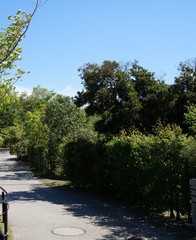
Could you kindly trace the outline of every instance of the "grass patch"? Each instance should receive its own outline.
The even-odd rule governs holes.
[[[13,240],[13,234],[10,227],[8,229],[8,240]],[[3,234],[4,232],[4,225],[2,221],[2,216],[0,219],[0,228],[2,232]]]
[[[68,181],[63,180],[59,180],[44,178],[40,178],[38,179],[42,184],[52,187],[66,187],[70,185],[70,182]]]

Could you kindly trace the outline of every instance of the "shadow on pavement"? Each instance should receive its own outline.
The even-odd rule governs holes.
[[[152,237],[152,233],[151,229],[141,222],[136,222],[134,218],[129,217],[122,214],[121,210],[116,210],[109,206],[101,202],[84,197],[77,194],[66,191],[62,191],[43,186],[42,185],[38,186],[34,185],[31,191],[26,192],[26,191],[17,192],[13,192],[9,194],[9,202],[16,201],[45,201],[50,203],[63,205],[64,209],[63,214],[67,215],[71,215],[80,218],[85,218],[95,225],[103,227],[109,229],[113,229],[110,235],[104,237],[104,239],[111,240],[116,239],[123,238],[134,235],[141,235],[147,237]],[[156,235],[154,239],[166,239],[161,237]],[[154,232],[153,226],[152,228],[153,232]],[[167,237],[168,240],[170,239]]]
[[[45,186],[38,182],[35,184],[28,183],[28,180],[35,180],[32,173],[28,170],[26,166],[20,163],[16,162],[12,159],[8,159],[8,161],[14,161],[10,163],[5,163],[4,166],[0,166],[0,171],[7,171],[8,174],[0,178],[0,180],[20,180],[27,181],[26,184],[30,184],[30,190],[26,191],[21,191],[11,192],[9,195],[9,202],[18,201],[33,201],[31,202],[40,201],[49,202],[53,204],[58,204],[63,205],[63,209],[64,209],[62,214],[74,216],[78,218],[85,218],[89,220],[92,224],[106,228],[111,230],[111,234],[104,236],[104,240],[122,239],[129,236],[135,235],[139,236],[143,236],[147,238],[161,240],[167,239],[168,240],[172,239],[191,240],[195,235],[194,231],[190,232],[189,236],[178,235],[176,231],[167,232],[163,229],[156,228],[142,218],[130,215],[125,211],[121,208],[111,204],[108,204],[102,200],[94,198],[87,197],[78,193],[67,190],[61,190]],[[22,181],[21,185],[25,183]],[[20,182],[16,184],[20,185]]]
[[[195,232],[189,233],[189,236],[180,234],[178,237],[178,232],[174,231],[168,232],[156,228],[148,223],[144,218],[138,217],[134,217],[126,213],[125,213],[123,209],[116,208],[107,204],[100,200],[92,199],[82,196],[78,194],[67,191],[57,190],[46,186],[40,185],[32,185],[32,189],[28,191],[13,192],[9,194],[9,202],[16,201],[31,201],[33,202],[38,201],[42,201],[49,202],[53,204],[58,204],[63,205],[64,210],[63,214],[67,215],[71,215],[80,218],[85,218],[95,225],[100,226],[106,228],[112,229],[112,233],[108,235],[103,238],[109,240],[117,239],[121,239],[132,235],[143,236],[147,238],[154,239],[164,240],[165,239],[169,240],[170,239],[192,240],[195,235]]]

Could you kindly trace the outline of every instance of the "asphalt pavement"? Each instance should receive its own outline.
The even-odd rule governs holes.
[[[16,161],[16,157],[8,154],[0,154],[0,186],[4,188],[8,193],[9,209],[9,222],[14,236],[14,240],[74,240],[113,240],[130,238],[134,236],[138,236],[146,240],[172,240],[175,238],[170,234],[142,221],[138,221],[132,216],[128,214],[121,208],[115,206],[104,201],[68,191],[58,190],[44,185],[37,179],[33,175],[26,165]]]

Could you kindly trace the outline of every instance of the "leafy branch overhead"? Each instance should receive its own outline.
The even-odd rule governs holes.
[[[41,7],[46,1],[43,4],[41,1],[37,0],[34,9],[32,13],[26,13],[26,12],[22,10],[18,10],[15,16],[8,16],[8,20],[12,22],[10,24],[8,27],[4,27],[1,29],[0,36],[0,43],[1,41],[0,50],[0,79],[5,81],[5,79],[1,79],[5,76],[9,75],[9,70],[17,67],[15,62],[20,60],[22,59],[21,57],[22,47],[20,46],[19,45],[28,30],[33,17],[37,11],[39,7]],[[12,78],[6,79],[8,83],[13,81],[14,79],[18,80],[25,72],[20,68],[18,68],[14,78]]]

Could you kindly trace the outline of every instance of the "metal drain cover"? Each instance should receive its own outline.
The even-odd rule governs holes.
[[[72,236],[81,235],[85,233],[86,231],[83,229],[72,227],[60,227],[62,228],[57,228],[52,230],[51,232],[56,235],[65,236]]]

